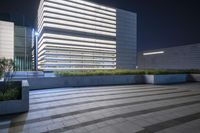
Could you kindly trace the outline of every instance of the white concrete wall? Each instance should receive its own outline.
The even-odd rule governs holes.
[[[0,21],[0,58],[4,58],[4,57],[8,59],[14,59],[14,23],[10,22]]]

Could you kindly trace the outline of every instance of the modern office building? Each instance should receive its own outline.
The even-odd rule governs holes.
[[[33,29],[22,26],[17,26],[12,22],[0,21],[0,58],[5,58],[14,60],[15,62],[16,71],[28,71],[32,70],[32,57],[31,53],[32,49],[31,50],[32,42],[32,30]]]
[[[138,68],[141,69],[200,69],[200,43],[196,44],[181,46],[167,48],[151,50],[147,51],[141,52],[138,54]]]
[[[0,21],[0,58],[4,58],[6,57],[8,59],[14,59],[14,23],[4,21]]]
[[[136,69],[137,30],[137,18],[136,14],[126,11],[112,8],[93,3],[85,0],[41,0],[38,10],[38,31],[39,35],[38,44],[38,68],[45,71],[66,70],[99,69]]]

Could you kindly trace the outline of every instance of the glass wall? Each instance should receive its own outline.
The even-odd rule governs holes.
[[[31,71],[32,69],[32,30],[33,29],[20,26],[15,26],[14,45],[14,58],[16,69],[16,71]]]

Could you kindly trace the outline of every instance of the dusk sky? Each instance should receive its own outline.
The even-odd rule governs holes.
[[[137,13],[138,17],[138,51],[147,50],[158,48],[165,48],[167,47],[183,45],[196,43],[200,43],[200,15],[199,0],[91,0],[91,1],[106,5],[131,11]],[[0,18],[6,14],[9,13],[13,15],[25,16],[25,24],[29,26],[34,27],[36,15],[37,15],[37,9],[39,0],[0,0]]]

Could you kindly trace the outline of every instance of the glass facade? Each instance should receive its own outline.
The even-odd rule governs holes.
[[[15,26],[14,31],[15,32],[14,37],[14,58],[16,69],[16,71],[31,71],[32,69],[32,30],[33,29],[20,26]]]
[[[53,71],[57,70],[86,69],[116,69],[116,9],[114,9],[96,4],[83,0],[41,0],[40,5],[38,11],[38,29],[39,35],[38,46],[38,67],[40,70]]]

